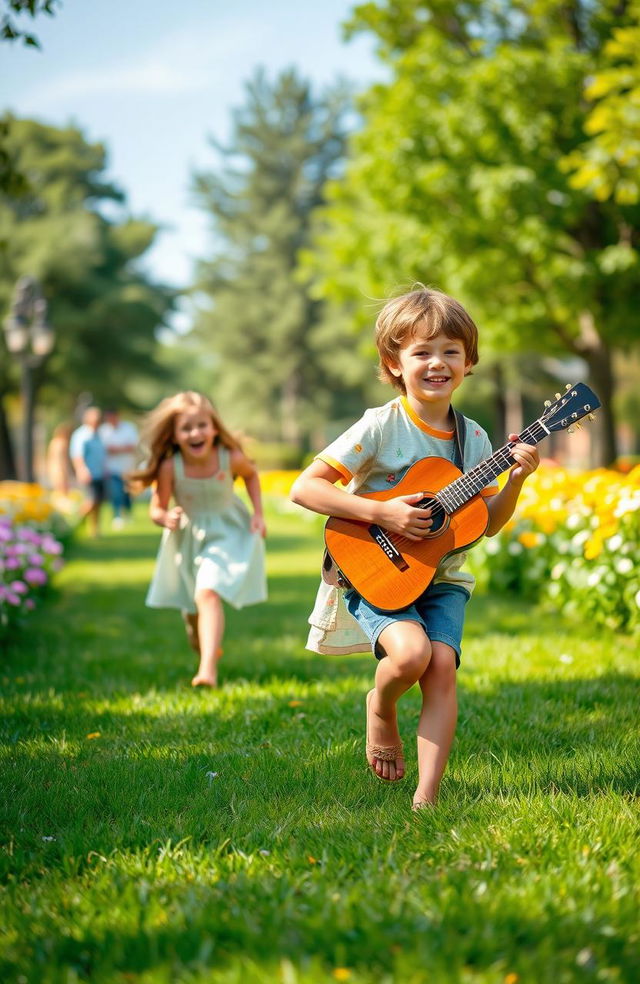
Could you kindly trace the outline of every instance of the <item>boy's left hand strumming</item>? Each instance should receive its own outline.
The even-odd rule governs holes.
[[[527,477],[536,470],[540,462],[538,450],[536,446],[523,443],[518,441],[519,435],[512,432],[509,436],[509,441],[513,441],[517,442],[511,450],[512,457],[516,460],[517,464],[513,466],[509,474],[509,481],[517,485],[521,485]]]

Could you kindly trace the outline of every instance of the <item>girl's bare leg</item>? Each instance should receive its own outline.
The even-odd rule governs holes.
[[[428,665],[430,656],[430,643],[422,627],[417,622],[403,621],[392,624],[384,629],[379,638],[379,642],[387,655],[378,662],[375,679],[375,687],[369,705],[368,734],[370,744],[389,747],[400,743],[397,720],[397,701],[408,689],[422,677]],[[381,778],[394,781],[403,777],[405,769],[404,759],[400,756],[393,761],[386,761],[375,758],[370,764]]]
[[[456,663],[455,651],[449,645],[433,641],[431,661],[419,681],[422,694],[422,708],[417,731],[418,785],[413,798],[414,808],[435,804],[441,780],[446,767],[455,732],[457,718]]]
[[[197,592],[195,598],[197,610],[197,633],[199,638],[200,654],[200,661],[198,671],[192,680],[192,686],[217,686],[217,664],[220,654],[220,649],[224,628],[224,613],[221,599],[215,592],[209,589],[204,589]]]
[[[193,614],[183,610],[182,615],[189,644],[196,653],[200,654],[200,648],[198,632],[198,617],[197,613]]]

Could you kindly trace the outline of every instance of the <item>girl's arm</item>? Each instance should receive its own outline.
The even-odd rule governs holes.
[[[178,528],[183,510],[179,506],[169,509],[170,500],[173,493],[174,471],[173,460],[165,459],[159,467],[156,484],[153,490],[150,506],[150,517],[155,524],[173,531]]]
[[[505,485],[497,495],[485,499],[489,513],[489,524],[486,532],[486,536],[495,536],[512,516],[525,479],[536,470],[539,464],[539,456],[537,447],[518,442],[510,452],[518,463],[512,467]],[[518,441],[518,434],[509,434],[509,441]]]
[[[251,532],[258,532],[264,538],[266,534],[266,527],[263,514],[260,480],[256,467],[240,450],[234,449],[231,454],[230,464],[233,477],[242,477],[253,508],[253,515],[251,519]]]
[[[423,498],[423,491],[407,496],[402,496],[384,501],[371,499],[344,491],[336,487],[335,483],[343,477],[336,469],[320,459],[315,459],[295,481],[290,494],[292,501],[313,511],[324,515],[378,524],[387,530],[401,534],[412,540],[421,540],[431,527],[430,509],[418,509],[412,504]]]

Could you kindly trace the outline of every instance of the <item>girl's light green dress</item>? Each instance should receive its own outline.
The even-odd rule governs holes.
[[[146,602],[149,607],[176,608],[192,613],[196,613],[195,592],[208,587],[236,609],[266,600],[267,596],[264,543],[261,535],[250,531],[250,512],[234,492],[229,450],[218,444],[219,466],[216,475],[206,478],[190,478],[185,476],[183,459],[178,451],[174,457],[174,499],[184,511],[180,528],[174,531],[164,529]]]

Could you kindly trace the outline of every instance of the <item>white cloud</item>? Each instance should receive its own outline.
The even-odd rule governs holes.
[[[198,92],[223,84],[229,73],[236,74],[240,65],[251,65],[260,60],[260,54],[269,43],[269,37],[262,31],[259,38],[243,29],[241,24],[220,22],[209,37],[205,30],[206,44],[203,44],[203,29],[184,27],[163,37],[149,49],[126,59],[115,59],[110,63],[58,75],[24,93],[20,101],[22,110],[28,112],[46,112],[96,96],[181,95]]]

